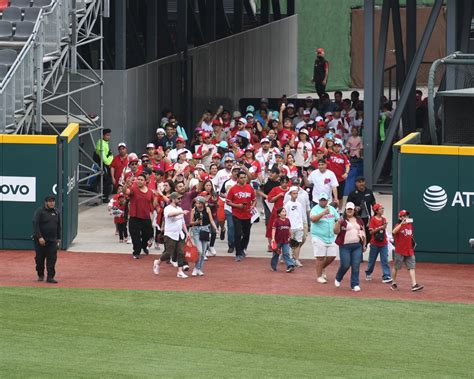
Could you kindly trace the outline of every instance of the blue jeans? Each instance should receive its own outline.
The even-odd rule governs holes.
[[[193,226],[192,229],[192,236],[194,245],[197,247],[199,254],[199,258],[195,265],[195,269],[200,270],[202,270],[203,265],[205,256],[210,243],[210,241],[201,241],[199,238],[199,233],[202,229],[203,230],[210,232],[210,225],[206,225],[208,226]]]
[[[370,248],[368,264],[367,268],[365,271],[366,275],[370,275],[373,273],[375,266],[377,257],[380,252],[380,261],[383,273],[382,279],[387,279],[391,277],[390,267],[388,261],[388,245],[380,247],[370,244]]]
[[[291,266],[294,266],[295,264],[294,260],[290,257],[289,252],[290,254],[290,247],[288,243],[282,244],[279,243],[277,247],[281,249],[283,258],[286,264],[287,268]],[[277,268],[278,260],[280,255],[274,252],[271,261],[271,266],[275,271]]]
[[[234,248],[234,226],[232,213],[226,210],[225,213],[226,220],[227,224],[227,230],[228,244],[229,248]]]
[[[348,269],[351,268],[351,289],[359,285],[359,270],[362,259],[362,245],[359,243],[354,243],[350,244],[346,244],[339,247],[340,257],[340,266],[336,274],[336,280],[341,282]]]

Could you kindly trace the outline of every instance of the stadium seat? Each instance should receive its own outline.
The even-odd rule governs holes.
[[[16,25],[16,30],[14,35],[13,36],[13,40],[16,41],[25,41],[29,38],[33,31],[35,23],[30,21],[21,21],[23,22],[18,22]]]
[[[21,9],[17,7],[12,6],[7,8],[3,11],[3,13],[2,20],[7,21],[14,23],[18,22],[22,20],[22,16]]]
[[[0,23],[0,41],[9,41],[11,38],[13,34],[13,26],[11,22],[3,20],[1,20]]]
[[[15,50],[9,49],[0,49],[0,65],[4,65],[10,68],[13,64],[17,56],[17,52]]]
[[[36,7],[44,7],[49,6],[52,2],[52,0],[33,0],[33,6]]]
[[[31,5],[31,4],[30,0],[11,0],[10,6],[18,7],[22,9],[23,10],[30,7]]]
[[[9,0],[0,0],[0,11],[2,11],[7,8],[9,4]]]
[[[27,21],[28,21],[36,23],[41,8],[37,7],[31,7],[33,8],[28,8],[25,10],[24,19],[22,20]]]

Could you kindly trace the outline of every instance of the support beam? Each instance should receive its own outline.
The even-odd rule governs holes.
[[[180,112],[179,116],[188,132],[191,122],[188,110],[191,106],[189,99],[190,85],[188,75],[188,6],[187,1],[178,1],[178,49],[181,65],[181,84],[180,88],[181,92],[180,101],[181,99],[180,108]]]
[[[405,83],[401,92],[399,101],[396,108],[389,128],[386,134],[386,138],[383,144],[379,155],[375,163],[374,174],[374,181],[377,181],[380,176],[384,163],[392,146],[392,142],[397,131],[402,114],[405,107],[412,87],[416,80],[416,76],[434,28],[444,0],[435,0],[417,51],[414,58],[407,75]]]
[[[146,17],[146,28],[147,32],[146,39],[146,61],[150,62],[158,58],[158,5],[156,1],[152,0],[148,0],[146,4],[146,10],[147,8]]]
[[[260,24],[263,25],[269,23],[270,8],[270,4],[269,0],[261,0],[260,19]]]
[[[206,3],[206,38],[207,42],[211,42],[215,40],[216,38],[216,0],[207,0]]]
[[[457,41],[458,19],[457,15],[458,11],[458,1],[448,1],[446,5],[446,10],[447,14],[446,17],[446,55],[449,55],[453,53],[458,50]],[[455,73],[454,68],[448,65],[445,72],[446,84],[446,90],[451,90],[455,88]]]
[[[390,0],[384,0],[382,7],[379,36],[379,40],[377,56],[377,66],[375,67],[374,90],[374,105],[371,111],[373,116],[373,120],[377,121],[379,118],[381,98],[383,94],[384,82],[384,77],[385,59],[387,47],[387,42],[389,25],[390,11]],[[376,145],[378,139],[378,128],[377,126],[373,128],[373,140]]]
[[[287,0],[287,16],[290,16],[295,14],[295,0]]]
[[[274,20],[279,20],[282,18],[280,6],[280,0],[272,0],[272,7],[274,18]]]
[[[375,105],[374,92],[374,50],[373,46],[374,36],[374,0],[364,0],[364,110],[365,118],[364,123],[367,131],[364,136],[364,171],[366,178],[366,184],[370,189],[374,183],[372,175],[375,152],[374,130],[376,126],[377,119],[374,119],[374,109]]]
[[[391,4],[392,17],[393,35],[395,47],[396,62],[397,88],[399,92],[400,92],[405,80],[405,73],[406,71],[405,66],[404,51],[402,33],[401,25],[400,8],[399,0],[390,0]]]
[[[233,33],[239,33],[242,31],[243,19],[243,5],[242,0],[234,0],[234,4],[233,25]]]
[[[407,0],[406,11],[406,70],[411,66],[416,52],[416,44],[417,46],[416,35],[417,9],[417,0]],[[416,130],[416,118],[415,114],[416,110],[416,83],[414,83],[409,94],[409,98],[407,102],[406,113],[406,119],[408,121],[403,123],[403,135],[407,135]],[[408,74],[407,70],[406,75]]]
[[[127,54],[126,43],[126,0],[116,0],[115,3],[115,69],[120,70],[126,70],[126,52]]]

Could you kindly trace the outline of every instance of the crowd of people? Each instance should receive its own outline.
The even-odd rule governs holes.
[[[157,276],[164,262],[177,268],[177,278],[187,278],[190,265],[183,252],[189,240],[197,248],[199,256],[193,267],[191,276],[204,276],[204,261],[216,254],[215,239],[227,240],[228,251],[239,263],[247,256],[252,225],[261,218],[265,219],[267,251],[271,253],[270,268],[277,271],[279,259],[285,263],[288,274],[303,266],[299,258],[300,248],[310,236],[316,262],[316,282],[327,283],[326,269],[339,254],[341,263],[333,284],[339,287],[346,272],[351,268],[350,287],[355,291],[360,291],[359,272],[363,252],[370,243],[369,261],[365,274],[365,280],[372,280],[376,259],[380,254],[383,283],[392,283],[391,288],[397,290],[388,262],[387,220],[383,216],[383,207],[377,203],[372,191],[366,187],[364,178],[359,176],[344,205],[345,184],[352,166],[363,159],[363,136],[364,124],[363,105],[356,90],[349,99],[343,99],[341,92],[336,91],[332,100],[326,92],[321,92],[318,104],[309,96],[300,107],[283,96],[275,110],[270,108],[268,99],[262,98],[258,104],[248,105],[243,112],[226,110],[221,106],[214,112],[206,109],[189,137],[171,110],[165,110],[155,136],[139,154],[129,152],[125,142],[117,144],[118,154],[113,157],[109,144],[111,129],[103,129],[103,138],[96,144],[96,154],[104,163],[105,173],[104,184],[111,189],[104,189],[104,200],[113,216],[119,241],[133,245],[132,258],[139,259],[142,253],[149,255],[149,248],[164,249],[159,259],[154,261],[153,270]],[[401,227],[395,228],[396,246],[400,246],[397,270],[404,261],[412,274],[412,290],[421,290],[414,277],[414,262],[413,249],[407,239],[412,238],[408,215],[405,210],[400,216]]]

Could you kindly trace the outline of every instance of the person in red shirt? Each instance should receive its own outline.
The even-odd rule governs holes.
[[[391,286],[391,290],[398,291],[398,286],[395,281],[397,277],[397,273],[402,267],[403,263],[405,264],[408,270],[412,284],[411,291],[418,291],[424,288],[424,286],[416,282],[415,269],[416,262],[414,254],[413,223],[412,219],[408,218],[409,212],[405,210],[401,210],[398,215],[399,217],[399,222],[397,223],[392,231],[394,237],[395,245],[394,264],[392,274],[393,282]]]
[[[386,231],[387,224],[387,219],[383,217],[384,209],[382,205],[377,203],[373,206],[374,216],[369,220],[370,243],[370,249],[367,269],[365,271],[366,280],[368,281],[372,280],[372,274],[374,270],[377,258],[380,252],[380,261],[383,273],[382,278],[382,283],[391,283],[392,279],[390,271],[390,267],[388,261],[388,243]]]
[[[142,173],[137,176],[135,181],[132,185],[133,178],[129,179],[123,188],[123,192],[129,199],[129,228],[133,246],[133,258],[138,260],[142,250],[147,256],[149,253],[148,249],[150,240],[153,236],[153,231],[150,212],[151,213],[155,207],[153,192],[147,187],[145,174]]]
[[[139,162],[138,158],[131,158],[128,163],[130,171],[124,173],[120,182],[122,185],[126,183],[130,180],[130,178],[134,179],[138,176],[139,172],[138,173]]]
[[[263,183],[263,179],[261,165],[259,161],[255,159],[255,150],[252,145],[248,145],[244,153],[243,160],[243,164],[247,170],[252,180],[256,180],[258,178]]]
[[[232,208],[232,216],[234,227],[234,242],[236,254],[235,262],[240,262],[246,255],[246,249],[247,249],[250,237],[252,209],[256,206],[256,195],[255,191],[247,182],[248,175],[243,171],[239,171],[237,178],[237,182],[228,192],[226,199],[226,204]]]
[[[128,238],[127,227],[127,220],[125,216],[126,202],[125,196],[122,192],[116,196],[118,197],[113,199],[113,203],[111,211],[112,215],[114,215],[114,223],[116,227],[119,234],[119,242],[122,243]]]
[[[334,143],[333,150],[328,150],[327,165],[329,170],[333,171],[339,184],[337,188],[337,192],[339,203],[339,210],[341,210],[343,202],[342,201],[344,194],[345,185],[350,169],[350,163],[346,155],[341,153],[342,145],[342,141],[336,139]]]
[[[277,212],[279,208],[283,207],[285,194],[288,192],[289,188],[288,183],[289,185],[289,180],[288,176],[284,175],[280,177],[280,185],[272,189],[269,193],[267,197],[268,202],[273,203],[274,205],[269,221],[267,225],[266,233],[266,237],[268,238],[270,245],[272,236],[273,224],[278,217]]]
[[[110,166],[112,181],[116,190],[123,172],[128,165],[128,161],[129,161],[128,157],[127,148],[125,143],[122,142],[118,144],[118,154],[113,159]]]
[[[280,249],[287,267],[286,272],[289,273],[295,270],[295,262],[290,256],[290,247],[289,243],[291,231],[291,225],[290,220],[285,216],[287,216],[285,208],[281,207],[277,211],[277,219],[274,221],[272,229],[272,248],[275,247],[277,248],[273,250],[273,255],[271,261],[271,267],[273,271],[277,271],[277,266],[279,257],[279,253]]]

